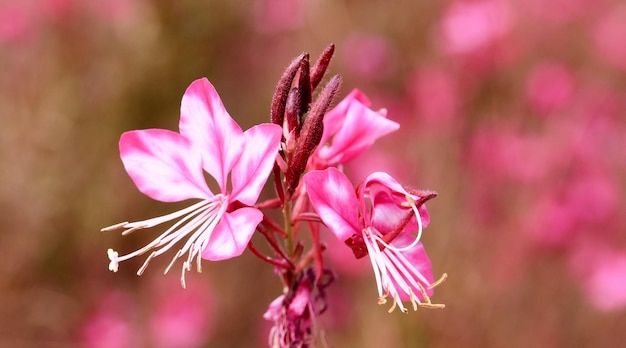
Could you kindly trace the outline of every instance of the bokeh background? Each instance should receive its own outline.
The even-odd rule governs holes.
[[[125,130],[148,128],[177,129],[181,95],[190,82],[205,75],[216,87],[230,113],[244,129],[267,120],[272,92],[281,71],[293,57],[306,50],[315,57],[332,41],[337,48],[330,72],[343,75],[342,97],[355,87],[362,90],[402,128],[379,142],[363,156],[346,168],[355,182],[374,170],[385,170],[406,184],[438,191],[440,196],[429,204],[432,221],[423,238],[437,276],[446,271],[450,278],[437,290],[434,301],[447,304],[446,309],[387,314],[387,307],[376,305],[375,281],[365,259],[359,264],[334,249],[330,238],[329,264],[336,269],[339,278],[328,290],[330,310],[321,317],[327,343],[336,347],[614,347],[626,341],[626,150],[626,5],[620,0],[455,0],[451,1],[247,0],[213,1],[133,0],[0,0],[0,347],[264,347],[269,324],[260,317],[282,288],[269,267],[247,253],[238,259],[204,265],[202,274],[189,274],[188,290],[180,290],[177,273],[161,275],[169,259],[156,259],[141,278],[134,275],[142,260],[123,262],[118,273],[108,272],[107,247],[129,252],[149,241],[156,231],[143,231],[127,237],[98,230],[119,221],[142,219],[175,210],[178,206],[156,202],[139,193],[123,170],[116,145]]]

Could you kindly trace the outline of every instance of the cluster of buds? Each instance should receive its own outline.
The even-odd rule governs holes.
[[[294,193],[307,166],[308,161],[322,138],[324,126],[323,120],[341,84],[341,77],[337,75],[333,76],[319,94],[316,100],[312,103],[313,94],[324,76],[334,52],[334,45],[330,45],[324,51],[314,65],[310,68],[309,53],[303,53],[292,61],[279,80],[272,102],[270,118],[272,123],[283,127],[283,144],[277,164],[285,174],[286,195],[282,189],[283,184],[277,183],[278,193],[281,200],[290,199]],[[279,177],[275,170],[275,179]]]

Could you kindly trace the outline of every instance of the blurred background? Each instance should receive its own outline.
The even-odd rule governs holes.
[[[437,276],[447,271],[449,279],[436,290],[434,302],[445,303],[447,309],[388,314],[386,306],[377,306],[374,278],[367,261],[345,258],[347,249],[329,250],[329,265],[337,271],[338,279],[328,290],[330,309],[320,319],[331,347],[614,347],[626,340],[626,150],[626,4],[619,0],[505,0],[399,1],[261,0],[202,1],[142,0],[0,0],[0,339],[0,347],[263,347],[270,325],[260,317],[282,288],[269,267],[249,254],[219,263],[205,262],[202,274],[189,273],[187,290],[180,289],[178,272],[162,276],[168,258],[156,259],[141,278],[134,274],[144,260],[123,262],[118,273],[108,272],[107,247],[127,253],[154,239],[156,231],[142,231],[127,237],[98,230],[113,223],[144,219],[176,210],[179,206],[152,201],[138,192],[122,167],[117,146],[119,135],[126,130],[149,128],[177,129],[181,96],[192,80],[205,76],[215,85],[232,117],[245,129],[268,120],[270,100],[279,75],[292,58],[306,50],[315,58],[330,42],[337,44],[330,73],[344,76],[341,97],[358,87],[372,99],[374,109],[388,108],[388,117],[400,123],[402,129],[380,141],[346,169],[355,183],[372,171],[383,169],[408,185],[440,192],[428,205],[432,221],[423,238]]]

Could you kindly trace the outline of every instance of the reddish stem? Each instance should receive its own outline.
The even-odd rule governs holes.
[[[252,253],[252,254],[256,256],[260,259],[270,264],[283,269],[287,270],[291,270],[292,268],[284,263],[276,260],[259,252],[254,246],[252,242],[248,242],[248,248]]]

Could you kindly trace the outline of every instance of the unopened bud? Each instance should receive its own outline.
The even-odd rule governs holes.
[[[301,116],[300,112],[300,104],[302,99],[300,89],[294,86],[291,90],[286,101],[285,112],[285,117],[287,121],[288,128],[288,132],[294,134],[296,138],[299,136],[300,128],[300,120]]]
[[[285,70],[279,80],[272,99],[270,114],[271,122],[282,127],[283,125],[285,109],[285,105],[294,79],[302,60],[306,58],[308,62],[308,54],[303,53],[294,59]]]
[[[323,132],[323,119],[330,105],[340,86],[341,80],[340,76],[336,75],[327,84],[313,104],[310,111],[303,124],[300,137],[299,137],[293,159],[290,164],[286,174],[287,190],[287,196],[290,197],[295,191],[298,185],[300,177],[305,171],[308,159],[320,142]]]
[[[298,84],[298,88],[300,92],[299,109],[299,121],[302,122],[302,118],[309,110],[312,99],[312,93],[310,77],[310,69],[309,58],[308,53],[301,62],[299,73]]]
[[[329,65],[333,55],[335,47],[334,44],[330,44],[322,53],[311,69],[310,76],[311,86],[311,90],[315,90],[321,81]]]

